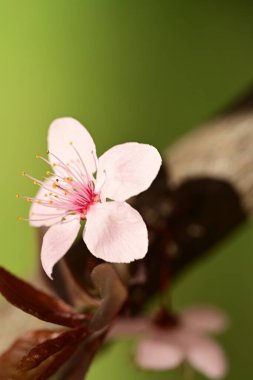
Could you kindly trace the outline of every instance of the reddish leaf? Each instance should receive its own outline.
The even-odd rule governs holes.
[[[65,287],[65,291],[68,296],[68,298],[73,305],[78,308],[92,308],[100,306],[100,299],[96,298],[96,297],[89,294],[88,290],[85,290],[69,267],[67,261],[64,259],[58,263],[58,267],[64,279]]]
[[[91,274],[92,281],[100,293],[102,298],[102,302],[100,306],[97,310],[91,322],[91,331],[95,332],[99,330],[103,329],[109,326],[122,307],[126,299],[128,294],[126,289],[112,265],[108,264],[101,264],[94,268]]]
[[[76,329],[63,332],[53,332],[54,335],[46,334],[42,335],[37,332],[32,332],[16,341],[12,347],[0,358],[0,365],[4,365],[5,370],[3,380],[30,380],[34,379],[41,380],[47,380],[54,374],[63,367],[65,368],[61,378],[71,380],[80,380],[85,375],[94,356],[101,346],[103,339],[110,324],[121,308],[127,297],[127,292],[112,266],[108,264],[101,264],[94,269],[92,273],[92,280],[94,284],[100,292],[102,299],[101,304],[91,321],[89,328],[91,335],[87,335],[87,331],[85,327],[81,327]],[[34,293],[42,294],[22,281],[17,279],[2,269],[0,273],[4,275],[0,280],[0,287],[7,299],[11,299],[14,304],[23,305],[24,300],[24,294],[19,301],[20,290],[12,292],[13,283],[22,285],[23,293],[34,296]],[[12,281],[13,277],[15,278],[10,287],[6,282],[8,277]],[[34,310],[38,307],[35,301],[32,305]],[[73,310],[63,303],[65,312],[65,307],[72,312]],[[43,300],[51,297],[43,294]],[[57,311],[58,309],[58,299],[57,301]],[[24,305],[26,310],[27,304]]]
[[[102,342],[101,335],[80,345],[77,349],[75,353],[72,357],[68,362],[59,376],[59,380],[83,380],[95,355],[100,348]]]
[[[94,284],[99,291],[102,298],[101,303],[94,315],[91,321],[90,328],[92,335],[87,337],[70,360],[64,370],[59,380],[82,380],[86,374],[94,357],[100,348],[107,331],[113,320],[119,312],[127,298],[127,291],[113,267],[109,264],[101,264],[93,269],[91,277]]]
[[[1,357],[0,355],[1,380],[47,380],[61,368],[77,349],[85,333],[83,328],[72,330],[65,332],[42,330],[32,331],[27,333],[16,341]],[[58,342],[54,345],[51,341]],[[37,351],[38,356],[36,359],[36,352]]]
[[[66,363],[76,350],[81,342],[77,342],[73,344],[68,346],[53,356],[46,360],[48,361],[43,362],[41,366],[37,367],[37,369],[33,370],[32,369],[33,375],[33,379],[40,380],[48,380],[53,375],[58,372],[59,369]]]
[[[29,284],[18,278],[7,271],[4,268],[0,267],[0,291],[5,298],[11,303],[25,312],[45,321],[69,327],[79,327],[87,318],[86,314],[77,313],[68,305],[56,298],[38,290]]]
[[[6,380],[12,379],[14,380],[19,379],[26,380],[30,380],[34,379],[33,374],[21,374],[17,369],[18,364],[24,355],[28,353],[34,345],[42,343],[48,339],[57,337],[59,334],[59,332],[50,330],[37,330],[28,332],[21,337],[16,340],[8,350],[3,353],[0,357],[1,379]]]
[[[18,367],[19,370],[24,371],[30,370],[37,367],[44,361],[51,356],[55,354],[68,346],[72,345],[83,340],[87,333],[87,329],[82,327],[75,329],[65,331],[56,337],[45,341],[32,348],[22,359],[19,364]]]

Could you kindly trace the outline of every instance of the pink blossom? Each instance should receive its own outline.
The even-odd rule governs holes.
[[[136,362],[142,369],[159,370],[172,369],[187,361],[192,367],[211,379],[220,379],[224,377],[227,371],[227,362],[225,354],[220,345],[206,334],[222,332],[227,326],[228,321],[226,316],[219,310],[213,307],[192,307],[185,310],[176,317],[161,321],[154,320],[152,321],[146,317],[140,317],[133,319],[120,319],[111,330],[109,338],[124,336],[140,336],[135,355]]]
[[[47,172],[48,177],[43,181],[38,180],[25,173],[23,174],[32,179],[41,188],[35,198],[24,197],[32,203],[29,218],[30,225],[37,227],[44,226],[50,227],[44,236],[41,254],[42,265],[47,275],[51,278],[53,266],[66,254],[78,235],[81,225],[81,220],[85,222],[83,233],[83,239],[91,253],[95,256],[108,262],[127,263],[144,257],[147,251],[148,243],[147,228],[140,214],[128,204],[125,200],[147,189],[158,173],[161,163],[161,156],[154,147],[146,144],[132,143],[127,143],[115,146],[104,153],[99,159],[96,155],[96,148],[92,138],[86,129],[76,120],[72,118],[62,118],[54,121],[50,126],[48,136],[48,159],[37,156],[52,166],[52,171]]]

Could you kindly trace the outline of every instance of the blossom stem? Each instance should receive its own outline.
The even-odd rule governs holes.
[[[183,362],[181,369],[182,369],[182,379],[185,380],[194,380],[195,376],[195,373],[193,369],[187,362]]]

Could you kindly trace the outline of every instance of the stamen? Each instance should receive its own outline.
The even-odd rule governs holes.
[[[36,158],[40,159],[46,163],[51,166],[51,164],[49,160],[48,160],[44,157],[40,155],[36,155]]]
[[[46,190],[48,190],[50,193],[51,189],[49,189],[46,185],[45,187],[45,183],[37,179],[30,175],[25,172],[22,172],[22,175],[30,179],[35,182],[36,182],[36,184],[40,186]],[[60,193],[59,194],[60,196]]]
[[[50,151],[49,154],[53,156],[56,160],[58,160],[60,164],[52,163],[54,164],[48,163],[54,167],[58,166],[70,174],[70,176],[74,175],[73,176],[77,181],[78,182],[79,182],[78,178],[75,175],[73,171],[73,169],[72,171],[70,167],[69,169],[69,165],[64,163],[62,160],[52,153]]]
[[[38,204],[44,206],[41,209],[42,214],[34,213],[31,219],[26,219],[22,217],[18,217],[18,220],[36,221],[41,222],[57,218],[57,224],[61,218],[71,215],[76,218],[85,218],[86,211],[92,203],[100,201],[99,195],[96,194],[95,186],[93,180],[93,176],[89,174],[80,154],[72,142],[70,144],[73,148],[77,158],[65,164],[62,160],[52,153],[47,151],[56,161],[53,165],[49,160],[38,154],[36,154],[36,158],[42,160],[51,166],[56,167],[57,165],[57,173],[52,173],[51,169],[46,171],[46,176],[44,176],[42,181],[29,175],[23,170],[21,174],[32,180],[34,184],[39,186],[45,191],[41,198],[24,196],[16,194],[16,198],[24,198],[26,201]],[[97,170],[97,164],[95,154],[92,150],[92,154],[96,168]],[[44,207],[48,207],[53,213],[49,213],[50,210],[44,212]],[[48,178],[47,176],[52,176],[52,178]]]
[[[88,181],[92,180],[91,179],[88,172],[85,164],[84,163],[80,154],[73,144],[73,142],[70,142],[70,144],[73,148],[79,159],[82,165],[86,175]]]

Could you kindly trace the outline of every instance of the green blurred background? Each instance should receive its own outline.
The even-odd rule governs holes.
[[[19,172],[24,169],[36,176],[42,176],[46,167],[35,159],[35,154],[45,152],[48,125],[54,118],[69,115],[77,118],[92,132],[100,154],[113,144],[134,140],[151,143],[157,146],[161,151],[181,135],[211,117],[229,103],[253,82],[253,1],[216,1],[124,0],[0,0],[0,88],[1,194],[1,240],[0,261],[13,272],[29,277],[36,260],[36,243],[34,230],[25,223],[16,221],[16,215],[27,215],[29,204],[15,199],[15,193],[34,194],[36,188],[27,180],[19,176]],[[231,367],[228,380],[249,379],[253,376],[252,354],[253,350],[253,311],[252,252],[253,242],[252,225],[240,229],[231,238],[216,249],[216,253],[190,271],[175,287],[173,299],[178,308],[195,303],[214,303],[225,309],[231,317],[232,323],[231,330],[221,338],[229,357]],[[116,344],[99,356],[91,369],[88,380],[111,379],[166,379],[175,380],[180,379],[180,371],[156,373],[143,372],[134,368],[132,361],[132,341]]]

